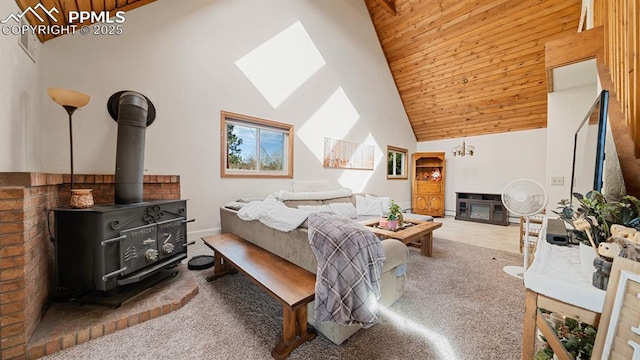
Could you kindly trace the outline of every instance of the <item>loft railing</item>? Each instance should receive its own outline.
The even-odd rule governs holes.
[[[611,93],[609,104],[609,120],[627,193],[636,196],[640,196],[640,121],[639,117],[640,95],[639,89],[640,81],[640,5],[639,0],[594,0],[593,7],[593,21],[594,29],[601,28],[603,49],[601,55],[597,56],[597,65],[602,87]]]
[[[640,158],[640,128],[639,119],[640,93],[639,89],[640,83],[640,3],[636,0],[594,0],[594,26],[604,26],[604,65],[608,68],[610,80],[612,84],[620,110],[623,114],[624,120],[634,144],[633,151],[635,158]]]

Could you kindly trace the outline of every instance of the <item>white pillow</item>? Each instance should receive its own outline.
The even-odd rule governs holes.
[[[332,184],[327,180],[313,180],[309,181],[301,180],[292,180],[292,192],[306,192],[323,191],[339,189],[341,187],[336,183]]]
[[[327,205],[298,205],[298,209],[306,211],[312,213],[332,213],[332,209]]]
[[[387,196],[374,196],[376,195],[365,194],[365,197],[372,200],[377,201],[379,201],[382,208],[382,214],[385,215],[389,210],[389,206],[391,206],[391,198]]]
[[[356,207],[357,215],[368,215],[383,216],[384,213],[381,205],[381,201],[373,198],[368,198],[356,195]]]
[[[389,197],[379,197],[368,194],[365,194],[366,198],[367,198],[379,201],[381,204],[383,214],[386,214],[389,210],[389,209],[391,202],[391,198]]]
[[[328,205],[332,212],[340,216],[349,218],[354,219],[358,217],[358,214],[356,209],[353,205],[353,204],[349,202],[350,203],[331,203]]]

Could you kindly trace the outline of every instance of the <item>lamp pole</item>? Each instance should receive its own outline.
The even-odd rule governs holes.
[[[73,190],[74,188],[74,169],[73,152],[72,119],[72,115],[77,109],[77,107],[70,106],[66,105],[63,106],[68,113],[69,119],[69,127],[70,149],[70,189]]]

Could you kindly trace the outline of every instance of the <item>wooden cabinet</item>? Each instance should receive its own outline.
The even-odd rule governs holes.
[[[444,193],[445,171],[445,152],[419,152],[412,155],[412,212],[418,214],[428,215],[441,217],[444,216]]]
[[[508,212],[501,202],[501,195],[496,194],[466,193],[456,192],[456,214],[455,219],[502,225],[508,225]]]

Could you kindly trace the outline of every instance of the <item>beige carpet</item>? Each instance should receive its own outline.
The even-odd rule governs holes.
[[[524,297],[522,281],[504,274],[502,266],[522,263],[522,255],[435,238],[433,258],[422,257],[416,249],[411,249],[406,294],[388,309],[384,310],[379,324],[357,333],[339,347],[321,336],[302,345],[291,354],[290,359],[394,359],[503,360],[520,359]],[[205,270],[198,273],[200,293],[179,311],[170,314],[60,352],[42,359],[271,359],[270,352],[281,336],[282,307],[241,275],[227,276],[209,284],[203,279],[211,271]]]

